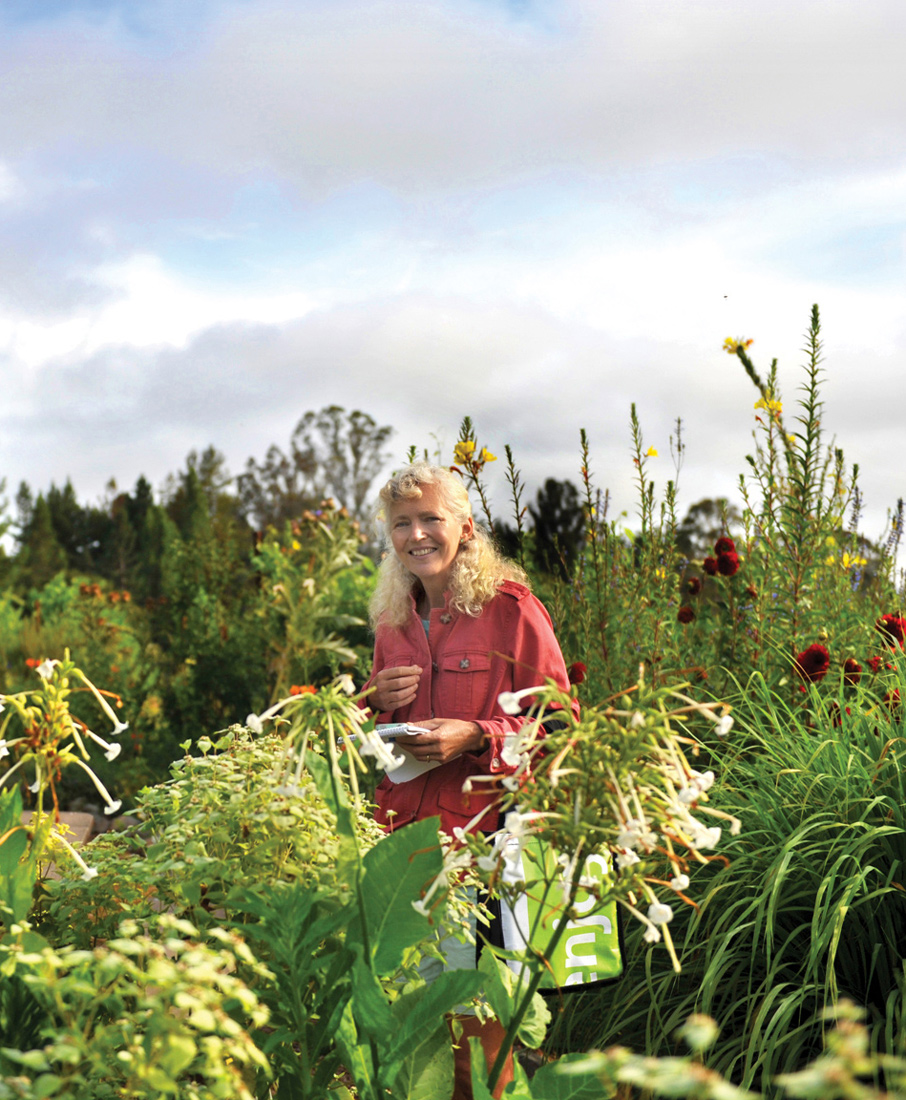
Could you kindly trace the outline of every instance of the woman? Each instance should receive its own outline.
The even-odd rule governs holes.
[[[428,731],[397,742],[412,759],[404,769],[386,774],[376,790],[377,820],[389,830],[437,814],[443,830],[451,836],[455,827],[486,831],[497,830],[499,791],[492,782],[474,780],[479,776],[505,776],[516,770],[502,759],[505,735],[518,731],[524,719],[504,714],[497,700],[501,692],[515,692],[552,680],[568,692],[567,671],[546,610],[528,589],[522,569],[499,556],[485,533],[474,524],[468,495],[459,476],[442,467],[419,463],[400,471],[381,491],[379,517],[391,550],[382,564],[371,610],[376,640],[369,703],[379,723],[408,722]],[[491,1066],[504,1036],[496,1019],[481,1027],[474,1017],[461,1018],[466,1035],[479,1035]],[[461,1042],[457,1052],[455,1097],[471,1097],[467,1043]],[[509,1078],[505,1073],[498,1084],[498,1093]]]

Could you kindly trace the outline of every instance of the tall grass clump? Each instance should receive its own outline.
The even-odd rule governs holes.
[[[623,1043],[653,1054],[673,1053],[677,1030],[692,1011],[713,1015],[723,1032],[708,1054],[708,1064],[741,1085],[772,1092],[775,1075],[794,1072],[822,1050],[823,1011],[841,995],[867,1007],[866,1028],[873,1048],[890,1053],[902,1050],[904,999],[906,811],[901,695],[906,689],[903,652],[906,630],[892,571],[901,524],[895,512],[887,540],[877,548],[858,534],[858,468],[846,471],[842,451],[822,438],[820,318],[815,306],[806,336],[804,378],[792,416],[785,418],[775,359],[763,381],[748,352],[751,341],[728,340],[725,349],[738,357],[757,389],[755,445],[740,485],[744,506],[737,530],[725,512],[723,532],[702,560],[683,561],[675,545],[675,494],[671,485],[658,509],[647,477],[641,435],[633,412],[633,453],[638,472],[641,532],[632,542],[603,522],[589,476],[588,443],[582,438],[588,536],[584,561],[572,584],[587,606],[567,642],[588,666],[587,696],[604,691],[627,658],[650,662],[656,678],[687,678],[692,693],[716,691],[734,707],[734,737],[697,747],[719,776],[712,804],[744,822],[742,832],[705,871],[702,900],[674,923],[681,973],[664,966],[634,931],[630,936],[627,980],[607,994],[578,997],[559,1022],[551,1043],[562,1050]]]

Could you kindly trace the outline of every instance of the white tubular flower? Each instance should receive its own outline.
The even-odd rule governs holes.
[[[337,677],[335,682],[340,689],[347,695],[351,695],[355,694],[355,685],[352,677],[349,673],[344,673]]]
[[[687,889],[690,883],[689,877],[684,874],[678,874],[671,879],[669,885],[673,890],[678,892]]]
[[[462,785],[462,793],[467,794],[472,793],[473,787],[471,778],[466,778]]]
[[[261,718],[254,713],[247,716],[245,724],[254,733],[260,735],[263,731],[263,724]]]
[[[624,870],[640,862],[640,858],[633,850],[624,847],[621,852],[617,855],[617,865],[619,869]]]
[[[386,771],[392,771],[402,766],[406,759],[402,754],[398,756],[394,755],[392,747],[373,731],[362,733],[362,738],[359,750],[362,756],[374,756],[379,765]]]
[[[715,726],[716,735],[720,738],[724,738],[728,735],[734,724],[734,720],[730,715],[726,715],[718,720]]]
[[[655,944],[661,941],[661,934],[657,928],[652,924],[648,924],[642,939],[648,944]]]
[[[129,722],[124,723],[117,720],[115,723],[111,736],[117,736],[129,729]]]
[[[713,785],[715,778],[713,771],[709,771],[703,774],[694,771],[690,774],[688,785],[684,786],[678,793],[678,797],[681,802],[688,805],[694,802]]]
[[[528,759],[527,749],[529,742],[521,733],[509,733],[504,736],[503,744],[500,753],[500,759],[506,766],[517,768],[527,763]]]
[[[534,687],[523,689],[517,692],[503,692],[498,695],[498,703],[504,713],[513,716],[519,715],[522,710],[521,700],[526,697],[543,690],[544,686],[540,685]]]
[[[504,832],[515,837],[521,837],[526,834],[525,823],[530,819],[530,815],[523,815],[518,811],[514,810],[506,813],[504,820]]]
[[[479,856],[476,862],[479,869],[486,872],[492,872],[498,867],[499,861],[499,857],[487,856]]]
[[[518,792],[520,786],[519,781],[515,776],[505,776],[500,781],[502,786],[508,791],[512,793]]]
[[[417,899],[417,900],[410,902],[414,910],[424,917],[428,918],[431,914],[425,899]]]
[[[85,733],[97,744],[105,751],[105,756],[108,761],[114,761],[120,754],[123,747],[119,744],[111,744],[100,737],[91,730],[86,728]],[[73,731],[75,735],[77,731]]]
[[[40,790],[40,778],[38,778],[33,783],[28,785],[29,792],[36,793]]]
[[[647,916],[650,922],[654,925],[663,925],[669,923],[673,918],[673,911],[670,906],[659,902],[655,902],[649,905]]]
[[[630,818],[623,824],[623,828],[616,838],[616,843],[618,847],[626,849],[636,849],[647,853],[653,851],[658,842],[658,835],[649,829],[645,821],[635,818]]]
[[[9,750],[5,739],[0,739],[0,759],[9,755]]]
[[[111,815],[119,811],[122,806],[122,800],[111,800],[104,808],[104,813],[107,815]]]
[[[87,881],[96,877],[98,873],[97,869],[89,866],[70,842],[66,840],[64,836],[55,830],[53,830],[52,834],[54,838],[69,854],[81,869],[82,873],[81,877]]]
[[[49,680],[52,674],[54,666],[60,663],[57,659],[46,659],[41,664],[37,666],[36,671],[44,680]]]
[[[522,709],[519,703],[518,697],[515,693],[507,692],[503,692],[498,695],[498,703],[505,714],[513,716],[518,715]]]
[[[642,728],[645,724],[645,719],[643,714],[639,711],[635,711],[632,716],[629,724],[631,729],[637,729]]]
[[[702,825],[693,819],[692,828],[690,828],[690,838],[694,847],[701,850],[705,850],[715,848],[720,840],[722,829],[718,826],[709,828]]]

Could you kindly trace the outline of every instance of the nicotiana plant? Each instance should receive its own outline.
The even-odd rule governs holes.
[[[462,797],[483,783],[501,788],[502,828],[489,835],[471,830],[489,826],[486,812],[456,834],[435,876],[409,901],[419,915],[441,914],[449,886],[467,870],[479,875],[487,888],[515,907],[520,894],[530,892],[563,917],[540,949],[531,934],[523,952],[502,952],[520,974],[508,991],[514,1007],[504,1013],[508,1047],[512,1046],[533,1004],[549,959],[573,918],[579,889],[592,893],[596,912],[614,900],[645,926],[645,938],[651,945],[663,941],[677,969],[679,965],[668,927],[677,903],[695,905],[689,894],[692,867],[713,860],[724,828],[738,833],[740,821],[707,804],[714,772],[697,770],[689,761],[700,750],[696,733],[709,729],[724,738],[734,723],[727,706],[697,702],[679,689],[648,685],[641,668],[638,681],[623,694],[574,716],[570,698],[552,683],[500,697],[503,710],[527,715],[523,729],[505,739],[504,758],[515,770],[511,776],[472,777]],[[261,715],[249,716],[249,726],[260,729],[270,718],[285,725],[284,755],[275,765],[274,783],[282,789],[300,783],[305,768],[321,767],[341,799],[341,749],[345,749],[352,803],[363,806],[355,773],[366,768],[362,756],[371,754],[385,767],[396,763],[359,703],[342,679],[316,695],[287,696]],[[557,852],[553,871],[541,867],[528,881],[510,882],[504,870],[530,834]],[[619,873],[598,881],[587,876],[588,859],[602,853],[618,865]],[[506,1051],[490,1071],[489,1087],[494,1088]]]
[[[93,744],[100,747],[108,761],[115,760],[121,751],[120,743],[107,739],[117,737],[128,729],[128,724],[120,720],[105,695],[70,658],[69,650],[65,650],[63,660],[44,659],[34,670],[41,681],[38,687],[0,697],[0,759],[11,761],[0,778],[0,790],[14,777],[24,774],[30,790],[36,797],[32,849],[38,840],[43,844],[46,837],[40,826],[47,815],[57,818],[59,811],[57,787],[62,770],[76,766],[87,773],[103,800],[105,814],[115,814],[122,804],[114,799],[91,766],[88,748]],[[80,692],[90,695],[112,728],[105,738],[89,726],[87,722],[73,713],[70,704],[73,695]],[[86,878],[96,874],[53,823],[46,839],[59,846],[77,863]],[[53,808],[47,805],[48,794]]]

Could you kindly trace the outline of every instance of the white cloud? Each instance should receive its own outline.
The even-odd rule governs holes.
[[[896,0],[723,4],[712,0],[572,1],[550,6],[555,20],[541,26],[468,0],[324,0],[319,3],[223,4],[189,47],[164,57],[143,52],[141,40],[126,40],[114,25],[80,24],[76,19],[8,34],[2,58],[5,77],[0,93],[0,142],[22,154],[43,147],[144,149],[234,174],[275,170],[304,189],[342,186],[365,175],[405,192],[479,184],[562,167],[593,171],[758,150],[849,167],[855,159],[886,160],[902,155],[904,90],[899,45],[906,15]]]

